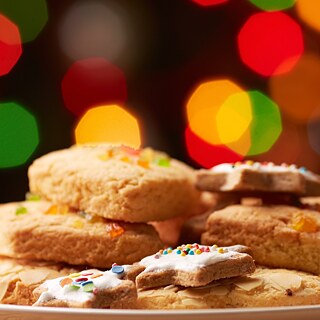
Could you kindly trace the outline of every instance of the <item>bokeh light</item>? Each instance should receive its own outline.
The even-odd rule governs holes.
[[[223,145],[213,145],[206,142],[199,137],[188,127],[185,131],[185,142],[188,154],[195,162],[205,168],[210,168],[218,164],[226,162],[233,162],[240,161],[244,158],[227,147]]]
[[[272,77],[269,81],[271,96],[284,112],[294,120],[300,122],[307,122],[310,117],[317,109],[320,105],[320,92],[319,88],[320,78],[320,59],[318,56],[309,54],[302,57],[298,63],[290,73],[275,77]]]
[[[0,12],[7,16],[11,20],[19,27],[21,37],[23,43],[31,41],[35,39],[44,27],[48,19],[47,5],[45,0],[18,0],[12,1],[4,0],[0,0]]]
[[[250,2],[259,8],[266,11],[274,11],[287,9],[293,6],[294,5],[296,0],[249,0]]]
[[[263,153],[267,151],[272,147],[279,137],[282,131],[282,125],[281,114],[278,106],[269,98],[265,95],[258,91],[251,91],[247,94],[249,94],[251,102],[252,108],[252,122],[250,126],[251,146],[250,150],[248,151],[247,156],[257,155]]]
[[[59,28],[59,37],[61,48],[71,59],[76,60],[82,59],[95,56],[102,57],[114,62],[123,51],[125,47],[127,35],[123,21],[115,8],[108,7],[103,3],[96,1],[88,1],[84,2],[76,3],[69,8]]]
[[[320,31],[320,1],[316,0],[298,0],[296,6],[297,11],[300,18],[310,26],[318,31]]]
[[[289,16],[281,12],[262,12],[253,15],[249,18],[240,31],[238,37],[238,47],[242,61],[250,68],[256,72],[264,76],[268,76],[282,74],[291,70],[298,61],[304,50],[304,46],[302,32],[300,26]]]
[[[187,116],[191,130],[208,143],[217,144],[221,144],[221,140],[218,133],[216,118],[219,109],[228,97],[236,93],[243,91],[238,85],[231,81],[226,79],[222,79],[220,80],[215,80],[206,82],[199,85],[192,94],[187,103]]]
[[[39,143],[39,136],[37,124],[35,117],[28,111],[24,107],[12,102],[0,103],[0,146],[1,144],[0,153],[0,168],[4,168],[15,167],[26,163],[37,147]]]
[[[238,141],[241,136],[246,132],[250,125],[252,120],[252,110],[250,98],[247,92],[241,92],[232,95],[222,104],[217,114],[217,119],[216,117],[218,131],[221,142],[224,144],[232,143]]]
[[[190,0],[202,6],[211,6],[219,4],[222,4],[227,2],[230,0]]]
[[[134,148],[139,148],[141,144],[141,140],[139,126],[137,119],[120,106],[114,105],[110,105],[106,106],[101,106],[90,109],[80,120],[75,129],[75,138],[77,144],[90,143],[107,142],[117,144],[122,144],[130,146]]]
[[[17,26],[7,18],[0,14],[0,76],[9,73],[11,69],[12,69],[19,59],[22,53],[22,50],[20,34]]]
[[[62,80],[62,93],[65,105],[71,112],[77,115],[82,115],[90,108],[95,106],[109,104],[124,104],[127,98],[127,92],[125,76],[123,72],[119,68],[102,58],[90,58],[75,62],[69,69]]]

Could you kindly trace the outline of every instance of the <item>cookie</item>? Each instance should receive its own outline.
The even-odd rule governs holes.
[[[226,246],[240,243],[251,247],[256,264],[266,265],[266,266],[300,270],[320,275],[320,213],[316,211],[303,209],[291,206],[254,206],[234,205],[213,213],[209,217],[207,222],[206,231],[202,236],[202,243],[209,245],[215,243],[221,246]]]
[[[7,257],[62,262],[74,265],[86,265],[94,267],[108,268],[116,261],[120,264],[130,264],[139,260],[149,254],[153,254],[162,248],[162,244],[154,228],[146,224],[119,223],[83,213],[71,212],[68,207],[53,205],[47,201],[27,201],[15,203],[4,204],[0,206],[0,221],[2,228],[0,246],[0,254]]]
[[[50,153],[38,159],[30,166],[29,171],[30,190],[46,199],[58,204],[62,204],[110,219],[135,222],[161,221],[194,211],[199,203],[199,193],[194,186],[194,170],[179,161],[170,158],[163,153],[155,151],[149,148],[140,150],[135,150],[124,146],[97,145],[93,146],[83,145]]]
[[[95,308],[122,309],[135,308],[137,303],[137,293],[135,285],[133,281],[124,278],[130,266],[126,266],[114,265],[111,270],[103,272],[95,269],[87,270],[71,274],[67,276],[45,281],[44,283],[34,290],[33,294],[37,300],[33,306],[65,307],[86,308]]]
[[[310,196],[320,195],[320,177],[303,167],[299,168],[294,165],[289,165],[285,164],[279,165],[275,165],[272,163],[263,163],[247,161],[243,163],[239,162],[232,164],[227,163],[218,165],[208,170],[203,169],[198,171],[196,185],[200,190],[220,192],[240,192],[248,196],[257,196],[257,192],[279,193],[285,193]]]
[[[35,301],[32,294],[34,289],[46,280],[69,274],[78,270],[72,267],[68,267],[61,264],[57,264],[45,262],[40,262],[24,260],[19,260],[0,257],[0,304],[32,305]]]
[[[251,275],[242,277],[216,281],[204,287],[192,288],[187,288],[171,285],[170,286],[138,291],[138,304],[140,309],[197,309],[220,308],[259,307],[293,306],[304,305],[314,305],[320,303],[320,278],[316,276],[302,272],[283,269],[270,269],[261,267],[257,267],[256,271]]]
[[[219,248],[216,246],[204,246],[196,244],[181,245],[175,249],[170,248],[163,250],[156,254],[143,259],[138,263],[146,268],[136,277],[136,284],[138,288],[149,288],[174,284],[189,287],[194,287],[203,286],[215,280],[225,278],[233,277],[246,274],[251,273],[255,270],[255,265],[251,255],[244,253],[250,249],[243,246],[238,246]]]

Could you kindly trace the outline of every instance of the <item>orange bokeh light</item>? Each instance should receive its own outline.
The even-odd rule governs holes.
[[[320,76],[320,59],[318,56],[309,54],[302,57],[298,63],[290,73],[271,78],[269,82],[270,91],[272,97],[278,104],[283,111],[293,119],[299,122],[307,122],[311,115],[319,108],[320,102],[320,92],[319,88]]]
[[[298,0],[296,4],[296,9],[298,13],[302,20],[306,22],[308,25],[317,30],[320,31],[320,1],[318,0]]]
[[[129,113],[123,108],[117,105],[109,105],[107,106],[101,106],[90,109],[85,114],[80,120],[75,129],[75,139],[77,144],[90,143],[96,143],[103,142],[117,144],[122,144],[130,146],[134,148],[139,148],[141,144],[141,140],[139,126],[137,119]]]
[[[187,104],[187,116],[191,130],[194,132],[205,141],[212,144],[221,144],[221,140],[219,136],[216,118],[220,108],[227,99],[232,95],[243,91],[241,88],[230,80],[223,79],[221,80],[215,80],[206,82],[199,85],[192,94]]]

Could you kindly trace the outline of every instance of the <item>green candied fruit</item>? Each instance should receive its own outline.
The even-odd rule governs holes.
[[[26,207],[20,206],[22,207],[18,207],[15,212],[16,215],[20,215],[25,214],[28,212]]]
[[[29,201],[40,201],[41,199],[41,197],[39,195],[33,194],[29,192],[26,194],[26,200]]]
[[[155,163],[159,166],[166,167],[170,167],[170,159],[166,158],[159,158],[155,160]]]

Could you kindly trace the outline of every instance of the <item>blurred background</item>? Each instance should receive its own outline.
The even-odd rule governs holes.
[[[27,168],[34,159],[50,151],[67,147],[75,143],[106,141],[125,143],[133,147],[148,146],[163,150],[197,168],[247,159],[292,163],[320,172],[320,1],[316,0],[76,0],[55,1],[51,0],[0,0],[0,201],[5,202],[23,199],[28,189]]]

